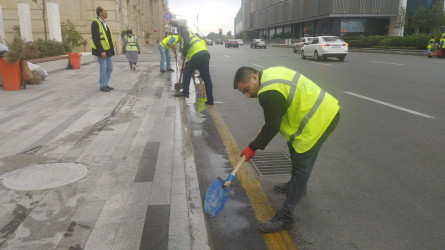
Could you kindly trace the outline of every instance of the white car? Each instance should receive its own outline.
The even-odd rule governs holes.
[[[312,41],[304,45],[301,49],[301,58],[304,59],[309,56],[314,58],[316,60],[325,59],[329,57],[337,57],[340,61],[344,61],[345,58],[348,53],[348,44],[340,38],[336,36],[319,36],[313,38]]]
[[[293,44],[293,53],[295,53],[300,52],[301,48],[306,44],[310,43],[312,41],[313,37],[301,37],[297,42]]]
[[[237,39],[238,43],[238,44],[242,46],[243,44],[243,40],[241,39]]]

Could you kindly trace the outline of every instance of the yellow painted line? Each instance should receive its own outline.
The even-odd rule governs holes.
[[[272,218],[276,214],[261,186],[251,169],[244,163],[244,165],[240,169],[236,177],[240,182],[247,195],[252,206],[256,217],[259,222],[263,222]],[[216,107],[209,107],[208,110],[211,115],[225,147],[232,166],[236,165],[239,159],[240,149],[225,123]],[[263,233],[265,243],[268,249],[297,249],[286,230],[275,233]]]

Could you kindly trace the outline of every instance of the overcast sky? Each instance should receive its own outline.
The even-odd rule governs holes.
[[[204,35],[208,35],[208,33],[213,32],[218,33],[220,27],[223,29],[223,34],[225,34],[229,31],[232,31],[232,35],[234,35],[234,19],[241,6],[241,0],[168,0],[168,6],[171,13],[176,14],[176,19],[187,19],[187,24],[190,29],[196,32],[196,29],[194,25],[197,25],[197,21],[196,17],[199,13],[198,24],[198,28]]]

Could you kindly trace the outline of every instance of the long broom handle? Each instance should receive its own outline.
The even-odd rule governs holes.
[[[182,83],[181,82],[182,77],[185,64],[185,60],[183,60],[181,71],[179,81],[178,83]]]
[[[231,173],[225,182],[223,186],[227,189],[230,185],[235,176],[239,169],[243,164],[245,161],[245,156],[244,154],[238,162],[234,169],[233,169]]]

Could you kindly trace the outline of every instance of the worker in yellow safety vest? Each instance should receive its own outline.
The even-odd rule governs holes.
[[[242,67],[237,70],[234,79],[234,88],[245,94],[248,98],[258,98],[260,104],[264,111],[265,124],[254,140],[242,151],[240,156],[245,156],[247,161],[254,157],[256,150],[260,149],[264,150],[266,146],[278,132],[286,139],[288,146],[292,163],[291,177],[289,182],[275,185],[274,190],[283,193],[287,193],[286,199],[282,207],[271,220],[259,224],[260,229],[264,232],[277,232],[293,224],[293,212],[297,204],[305,193],[308,180],[320,149],[325,141],[338,124],[340,118],[338,100],[322,89],[304,75],[285,67],[273,67],[260,71],[247,67]]]
[[[99,5],[96,9],[97,18],[92,22],[91,27],[92,39],[91,44],[92,50],[92,54],[98,57],[98,61],[100,65],[99,73],[100,77],[99,84],[100,82],[100,91],[107,92],[114,89],[114,88],[108,85],[113,67],[113,65],[111,57],[115,55],[115,41],[112,34],[111,29],[106,25],[105,20],[107,17],[107,12],[105,8]]]
[[[176,97],[182,97],[189,98],[189,87],[191,78],[193,74],[196,69],[200,72],[201,77],[204,82],[207,100],[205,103],[207,105],[214,105],[213,86],[210,74],[209,63],[210,59],[210,55],[207,49],[204,41],[202,40],[191,31],[183,27],[179,27],[179,34],[182,39],[182,48],[181,55],[182,60],[187,59],[187,63],[184,69],[183,74],[183,82],[182,86],[183,88],[180,93],[175,94]]]
[[[429,40],[427,48],[427,55],[430,59],[433,55],[434,51],[436,48],[437,43],[436,42],[436,37],[433,35],[431,39]]]
[[[140,47],[136,36],[134,36],[132,31],[133,30],[129,29],[125,38],[122,47],[122,53],[125,53],[127,58],[129,62],[130,67],[134,72],[136,69],[136,65],[138,61],[138,54],[140,54]]]
[[[170,71],[174,71],[171,67],[170,63],[171,59],[169,52],[170,47],[177,58],[176,49],[176,44],[182,40],[176,35],[171,35],[166,37],[158,44],[158,48],[161,56],[160,65],[160,72],[163,73],[167,71],[172,72]],[[164,70],[164,62],[166,61],[167,70]]]

